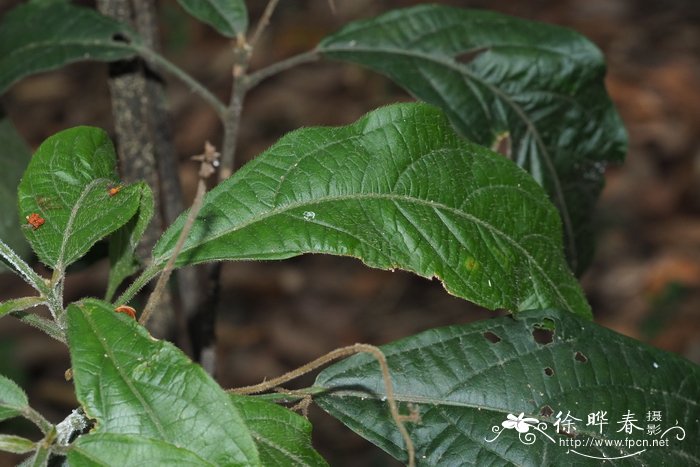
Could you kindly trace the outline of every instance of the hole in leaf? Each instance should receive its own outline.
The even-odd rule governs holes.
[[[542,407],[540,411],[540,415],[543,417],[551,417],[553,414],[554,413],[552,408],[550,406],[546,405]]]
[[[554,331],[546,329],[535,327],[532,332],[533,337],[535,341],[539,344],[544,345],[550,344],[553,340]]]
[[[456,61],[463,64],[467,64],[473,61],[480,55],[485,52],[489,50],[489,47],[481,47],[479,48],[474,48],[461,53],[455,56],[454,59]]]
[[[494,333],[490,331],[483,332],[483,336],[490,342],[494,344],[498,343],[502,340],[499,336]]]
[[[588,359],[584,354],[579,351],[578,350],[575,354],[575,360],[582,363],[586,363],[588,360]]]
[[[544,373],[548,376],[553,376],[554,372],[553,368],[547,367],[544,369]]]
[[[125,35],[121,33],[116,33],[112,36],[112,40],[116,42],[122,42],[127,44],[131,43],[131,42],[130,38]]]

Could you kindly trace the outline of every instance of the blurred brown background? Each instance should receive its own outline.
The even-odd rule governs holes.
[[[456,6],[484,8],[570,27],[586,35],[604,51],[608,61],[607,85],[630,134],[630,149],[625,166],[610,168],[598,213],[600,232],[596,259],[582,280],[598,323],[700,363],[700,2],[694,0],[486,0],[437,2]],[[447,295],[440,285],[404,273],[369,270],[353,259],[310,256],[277,263],[226,264],[218,327],[218,379],[225,388],[258,382],[304,363],[336,347],[358,342],[380,344],[433,327],[487,318],[494,315]],[[239,144],[239,163],[249,160],[287,131],[303,126],[348,124],[375,107],[410,98],[387,79],[358,67],[328,61],[293,69],[261,84],[246,99]],[[105,64],[82,63],[20,81],[1,100],[15,124],[33,149],[54,132],[76,125],[89,124],[113,131]],[[71,384],[62,379],[68,364],[66,349],[33,330],[6,318],[0,322],[0,371],[16,380],[28,391],[31,403],[53,421],[60,421],[75,405]],[[284,0],[254,54],[253,69],[311,48],[324,36],[349,21],[424,2],[405,0],[335,0],[335,14],[326,0]],[[228,100],[231,45],[206,26],[191,21],[174,1],[160,1],[163,49],[168,57]],[[220,143],[221,129],[214,112],[179,83],[168,77],[169,102],[185,193],[192,197],[197,170],[187,157],[200,152],[205,139]],[[316,410],[312,410],[316,445],[334,465],[388,465],[388,458]],[[103,260],[78,265],[67,283],[67,300],[104,295],[108,264]],[[0,274],[0,300],[29,293],[26,286],[11,274]],[[253,24],[262,11],[265,1],[248,1]],[[0,14],[19,2],[6,0],[0,3]],[[3,215],[15,215],[12,207],[3,207]],[[299,384],[313,382],[310,376]]]

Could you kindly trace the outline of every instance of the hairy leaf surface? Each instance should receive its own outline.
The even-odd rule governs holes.
[[[700,445],[694,441],[700,438],[700,367],[672,354],[656,349],[565,312],[546,310],[524,312],[514,316],[431,330],[382,347],[388,362],[401,412],[407,414],[412,409],[420,415],[420,423],[408,423],[407,427],[416,446],[418,465],[600,465],[603,457],[614,458],[613,465],[696,465],[700,457]],[[406,459],[403,441],[386,407],[384,386],[376,360],[359,355],[329,367],[318,376],[314,389],[327,389],[325,394],[313,396],[317,403],[352,429],[400,460]],[[649,446],[595,446],[606,441],[626,439],[648,439]],[[568,434],[557,433],[557,416],[566,424],[567,413],[580,420],[569,419],[575,429]],[[605,411],[608,425],[589,424],[588,414]],[[521,416],[537,420],[519,423],[523,432],[502,424]],[[635,420],[631,435],[626,433],[621,421],[629,412]],[[667,447],[651,447],[652,439],[666,439]],[[655,435],[649,435],[646,430],[650,423],[661,428]],[[649,412],[659,411],[660,421],[648,420]],[[559,444],[578,439],[580,446]]]
[[[142,326],[126,315],[115,312],[109,304],[95,300],[87,300],[68,306],[68,338],[77,397],[88,416],[97,420],[97,428],[85,437],[92,453],[103,448],[119,454],[119,445],[123,446],[122,456],[112,458],[112,462],[122,463],[127,453],[144,449],[143,443],[135,443],[133,437],[125,438],[104,435],[134,435],[159,441],[148,448],[150,453],[165,451],[170,455],[184,449],[191,458],[198,457],[213,465],[260,465],[257,451],[250,432],[229,397],[203,369],[189,360],[182,352],[170,343],[153,339]]]
[[[3,375],[0,375],[0,421],[5,419],[14,417],[20,414],[23,409],[28,406],[28,402],[27,397],[23,390],[13,381]]]
[[[4,16],[0,26],[0,95],[15,82],[24,77],[38,72],[56,69],[70,63],[86,60],[113,61],[132,57],[136,55],[134,46],[139,45],[141,41],[136,34],[126,26],[91,9],[74,5],[66,1],[56,0],[54,1],[34,1],[20,5]]]
[[[311,444],[311,435],[312,427],[309,420],[279,405],[248,396],[231,395],[232,402],[249,428],[257,446],[261,462],[265,467],[310,466],[328,466],[326,462],[313,448]]]
[[[560,218],[541,188],[526,173],[501,155],[457,137],[440,110],[424,104],[406,104],[381,108],[347,127],[302,129],[285,136],[279,142],[206,195],[204,205],[176,263],[182,265],[225,259],[244,260],[284,259],[305,253],[325,253],[357,257],[371,267],[386,269],[401,268],[429,278],[438,277],[449,292],[489,308],[516,311],[539,306],[557,306],[588,317],[591,312],[578,284],[569,271],[562,251]],[[156,265],[163,265],[171,255],[185,219],[184,213],[163,236],[154,249]]]
[[[106,295],[106,300],[111,300],[118,287],[125,279],[139,270],[142,267],[135,254],[136,249],[154,213],[154,199],[150,188],[146,182],[139,182],[135,184],[141,191],[140,203],[137,213],[129,222],[112,234],[109,240],[109,247],[110,269]]]
[[[497,147],[530,173],[547,191],[560,212],[564,223],[566,252],[572,269],[580,273],[589,263],[592,252],[592,211],[603,184],[603,170],[608,161],[621,161],[626,150],[626,134],[619,118],[605,90],[603,81],[605,70],[602,54],[591,42],[573,31],[560,27],[523,20],[488,11],[468,10],[435,5],[424,5],[390,12],[373,19],[352,23],[322,41],[318,49],[328,57],[358,63],[388,76],[418,98],[441,107],[461,134],[471,140],[488,147]]]
[[[75,127],[58,133],[50,137],[38,148],[22,178],[18,191],[20,218],[26,223],[26,216],[38,215],[43,221],[40,226],[23,228],[24,234],[41,261],[54,269],[62,270],[87,252],[93,244],[123,225],[133,217],[139,206],[142,195],[142,185],[121,186],[116,171],[116,158],[113,145],[105,131],[91,127]],[[109,192],[113,188],[119,189],[116,194]]]

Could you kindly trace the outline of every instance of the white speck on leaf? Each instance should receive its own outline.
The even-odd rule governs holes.
[[[488,283],[489,287],[492,287],[492,284],[490,279],[488,279]]]
[[[659,367],[658,363],[654,362],[653,361],[652,365],[655,369],[659,368]]]
[[[304,219],[307,221],[313,220],[314,219],[316,215],[315,212],[311,211],[305,211],[303,214]]]
[[[355,47],[357,43],[355,40],[351,40],[353,41],[348,42],[348,46],[351,47]]]

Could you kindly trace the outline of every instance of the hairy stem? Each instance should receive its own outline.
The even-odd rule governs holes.
[[[23,322],[40,330],[56,340],[65,344],[67,343],[64,330],[55,322],[41,317],[35,314],[22,311],[13,311],[9,315]]]
[[[259,20],[256,28],[253,34],[248,42],[251,49],[254,48],[257,42],[268,25],[269,25],[270,19],[276,7],[280,0],[269,0],[268,4],[267,4],[262,16]]]
[[[15,272],[31,286],[45,297],[50,296],[50,289],[43,278],[37,274],[34,270],[7,245],[0,239],[0,256],[5,259],[8,264],[13,267],[11,269]]]
[[[409,458],[409,466],[415,466],[415,449],[404,423],[405,418],[399,414],[393,389],[393,385],[385,355],[378,347],[367,344],[355,344],[350,346],[336,349],[296,369],[276,378],[255,385],[231,389],[227,392],[244,395],[260,393],[268,391],[314,370],[332,361],[359,353],[369,353],[376,359],[380,366],[388,405],[393,419],[404,440]]]
[[[37,426],[45,436],[49,435],[52,431],[54,429],[54,425],[47,420],[39,413],[31,407],[27,406],[22,411],[21,416],[29,420]]]

